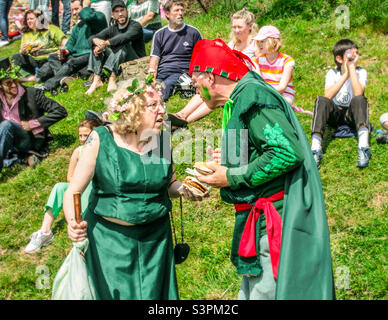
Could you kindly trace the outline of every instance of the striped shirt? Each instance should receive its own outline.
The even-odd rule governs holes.
[[[266,82],[275,87],[280,83],[285,67],[295,67],[295,60],[291,57],[283,53],[278,52],[280,53],[274,62],[270,63],[264,53],[253,59],[253,62],[259,67],[260,73],[262,77]],[[282,95],[291,106],[294,100],[295,92],[293,84],[292,85],[293,75],[287,85],[287,86]]]

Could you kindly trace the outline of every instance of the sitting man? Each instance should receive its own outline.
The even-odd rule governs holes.
[[[342,39],[334,45],[333,53],[335,62],[338,66],[330,70],[326,73],[325,89],[325,93],[324,97],[318,97],[315,102],[311,127],[312,137],[312,144],[311,149],[313,153],[315,161],[319,169],[322,156],[322,140],[326,124],[335,128],[344,124],[356,129],[358,132],[358,158],[357,167],[362,168],[367,167],[371,156],[369,144],[369,120],[368,111],[369,107],[367,98],[363,95],[367,82],[367,73],[365,69],[357,66],[360,58],[357,45],[352,41],[348,39]]]
[[[103,85],[101,78],[103,68],[111,73],[109,79],[107,91],[109,92],[116,89],[116,77],[119,73],[120,64],[132,60],[146,56],[142,28],[140,24],[128,17],[128,12],[124,3],[122,0],[112,0],[112,16],[114,20],[114,24],[105,29],[99,33],[89,38],[89,45],[93,48],[93,52],[90,56],[88,67],[89,71],[93,72],[93,78],[92,83],[86,94],[91,95],[95,90]]]
[[[20,84],[18,80],[19,76],[18,72],[21,67],[16,67],[10,64],[9,58],[4,58],[0,60],[0,172],[4,165],[9,166],[14,162],[25,155],[30,154],[28,158],[28,163],[31,167],[39,162],[39,157],[43,157],[47,156],[47,144],[52,137],[47,128],[67,116],[67,110],[55,101],[46,97],[42,91],[31,87],[25,87]],[[18,157],[13,157],[11,161],[6,161],[16,153]]]
[[[164,82],[165,87],[163,91],[163,100],[167,101],[171,95],[179,77],[183,74],[187,73],[189,69],[190,61],[195,43],[203,38],[200,33],[196,28],[184,23],[184,2],[177,0],[167,0],[164,6],[164,10],[169,21],[168,25],[155,32],[153,39],[150,56],[149,73],[153,73],[156,78]]]
[[[56,90],[59,85],[64,85],[63,81],[66,77],[76,73],[77,72],[88,65],[89,57],[91,52],[91,48],[88,42],[89,37],[101,31],[107,27],[106,19],[104,14],[100,12],[96,12],[92,9],[88,7],[82,8],[83,0],[71,0],[71,10],[72,18],[77,22],[73,28],[69,39],[66,43],[65,49],[63,49],[56,54],[50,55],[48,61],[55,74],[52,78],[48,79],[44,84],[35,86],[44,90],[51,91],[53,95],[56,95]]]
[[[153,39],[152,38],[155,32],[162,27],[160,12],[160,0],[135,0],[132,2],[127,2],[127,6],[130,18],[140,23],[143,28],[143,35],[145,44],[146,43]]]

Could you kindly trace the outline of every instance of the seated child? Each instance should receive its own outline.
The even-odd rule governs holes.
[[[311,148],[318,168],[322,157],[322,140],[326,124],[334,128],[344,124],[357,130],[358,140],[358,156],[357,167],[362,168],[367,167],[371,156],[369,144],[369,116],[368,112],[369,108],[368,101],[364,95],[364,91],[367,83],[367,74],[366,70],[358,66],[360,57],[356,43],[348,39],[342,39],[335,44],[333,50],[334,60],[337,66],[327,72],[325,82],[325,88],[324,97],[319,96],[315,101],[312,124],[311,123],[312,139],[312,144]]]
[[[42,224],[41,229],[35,232],[31,235],[31,239],[25,249],[25,253],[31,253],[39,250],[44,246],[48,245],[52,241],[54,236],[51,230],[54,220],[62,209],[63,203],[63,196],[67,188],[72,177],[81,154],[83,145],[91,131],[96,127],[100,125],[100,122],[94,119],[87,119],[80,122],[78,128],[79,138],[81,145],[74,150],[70,159],[67,175],[67,182],[62,182],[58,183],[53,187],[48,200],[45,206],[44,217]],[[91,188],[91,184],[89,184],[81,196],[81,206],[83,212],[86,209]]]
[[[252,59],[256,66],[256,72],[258,72],[263,79],[277,90],[292,107],[293,104],[295,93],[294,87],[292,83],[293,77],[293,72],[295,68],[295,60],[291,57],[279,51],[282,45],[280,38],[280,31],[274,26],[268,25],[261,28],[256,36],[253,38],[256,42],[256,57]]]

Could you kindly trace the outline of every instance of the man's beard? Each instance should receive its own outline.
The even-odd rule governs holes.
[[[129,18],[128,20],[128,17],[126,17],[124,22],[122,23],[119,22],[119,20],[117,20],[118,25],[121,26],[125,26],[128,22]]]
[[[183,26],[184,22],[183,20],[181,21],[176,20],[172,20],[172,24],[176,27],[178,27]]]

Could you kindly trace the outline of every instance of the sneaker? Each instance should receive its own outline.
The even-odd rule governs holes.
[[[43,234],[40,229],[39,231],[33,233],[30,237],[30,241],[26,247],[24,251],[26,252],[24,253],[31,253],[39,250],[44,246],[46,246],[53,240],[54,236],[51,230],[49,234]]]
[[[6,46],[10,44],[11,43],[7,40],[1,40],[0,43],[0,47]]]
[[[320,164],[321,160],[324,156],[321,151],[317,150],[312,150],[314,160],[316,164],[318,169],[320,168]]]
[[[48,91],[48,89],[43,85],[45,84],[40,83],[42,84],[36,84],[35,83],[34,88],[37,89],[44,91]]]
[[[358,149],[358,159],[357,166],[360,168],[364,168],[368,166],[369,162],[369,161],[372,156],[369,150],[370,150],[370,147],[363,147]]]
[[[384,144],[388,144],[388,132],[386,133],[379,133],[376,137],[376,139],[377,143]]]

